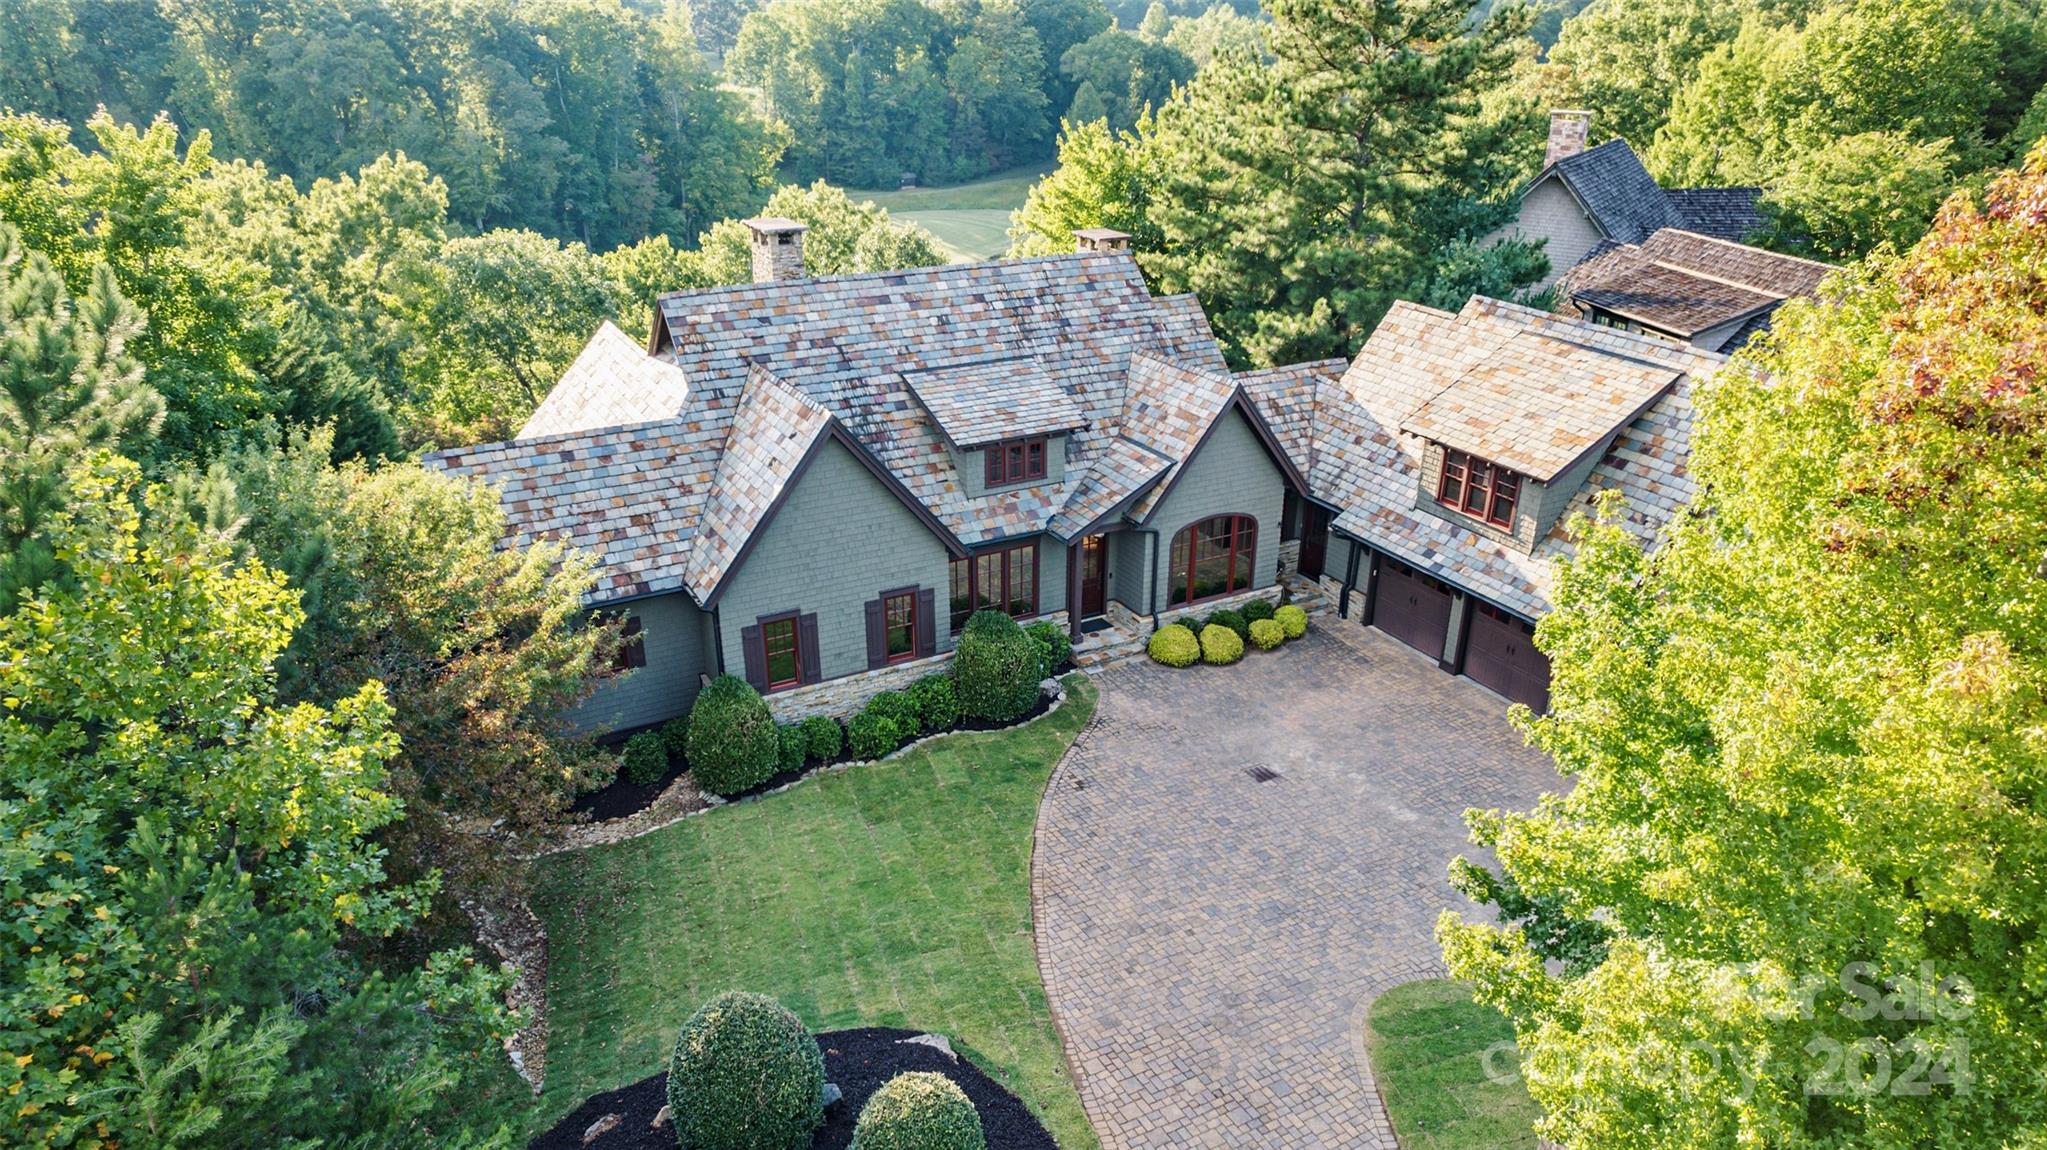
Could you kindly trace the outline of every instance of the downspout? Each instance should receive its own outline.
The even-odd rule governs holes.
[[[711,611],[714,644],[715,664],[719,675],[725,674],[725,656],[723,647],[720,608],[715,605]]]
[[[1159,627],[1159,617],[1157,607],[1158,529],[1141,529],[1140,533],[1148,537],[1149,563],[1149,577],[1147,585],[1147,598],[1148,612],[1155,632]]]
[[[1349,544],[1345,578],[1339,594],[1339,618],[1348,618],[1348,601],[1355,587],[1359,566],[1361,546],[1358,540],[1344,532],[1336,531],[1337,536],[1345,539]]]

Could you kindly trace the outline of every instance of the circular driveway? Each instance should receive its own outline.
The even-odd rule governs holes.
[[[1161,1147],[1354,1148],[1395,1146],[1362,1047],[1364,1011],[1376,994],[1395,983],[1442,973],[1432,925],[1443,908],[1478,913],[1446,883],[1447,861],[1469,849],[1461,816],[1467,807],[1526,807],[1560,783],[1551,765],[1506,724],[1504,701],[1377,632],[1325,615],[1306,639],[1232,667],[1170,670],[1141,660],[1101,675],[1099,711],[1053,776],[1039,811],[1032,875],[1039,965],[1081,1097],[1106,1150]]]

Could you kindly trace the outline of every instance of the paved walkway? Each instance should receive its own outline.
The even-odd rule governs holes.
[[[1432,922],[1444,907],[1473,911],[1446,883],[1446,864],[1467,845],[1461,814],[1467,807],[1526,807],[1560,780],[1505,722],[1503,701],[1469,681],[1449,677],[1393,639],[1325,615],[1308,639],[1229,668],[1173,670],[1137,662],[1102,675],[1099,712],[1052,779],[1038,817],[1033,878],[1039,963],[1085,1106],[1106,1150],[1164,1147],[1346,1148],[1395,1146],[1361,1045],[1365,1007],[1386,986],[1441,973]],[[1281,776],[1261,784],[1248,774],[1256,766]]]

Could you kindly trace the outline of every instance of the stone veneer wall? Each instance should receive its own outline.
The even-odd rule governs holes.
[[[846,719],[858,713],[872,697],[884,691],[905,689],[918,680],[930,674],[945,671],[949,666],[953,651],[947,650],[933,656],[842,676],[819,683],[773,692],[763,697],[777,720],[786,724],[817,715]],[[1053,622],[1063,628],[1067,625],[1066,612],[1059,611],[1030,618],[1026,623]]]
[[[1278,554],[1278,577],[1283,580],[1297,572],[1299,568],[1299,558],[1301,547],[1301,541],[1297,539],[1280,542]]]

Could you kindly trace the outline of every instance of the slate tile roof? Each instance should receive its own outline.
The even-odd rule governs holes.
[[[1569,186],[1610,238],[1620,243],[1639,244],[1659,228],[1688,228],[1704,234],[1739,242],[1761,225],[1757,188],[1735,187],[1664,190],[1654,179],[1626,140],[1618,137],[1556,162],[1536,177],[1531,186],[1554,174]]]
[[[1406,302],[1394,304],[1343,376],[1316,404],[1311,491],[1340,510],[1335,527],[1521,615],[1536,617],[1549,609],[1550,561],[1572,549],[1563,529],[1571,512],[1588,508],[1597,492],[1617,487],[1627,499],[1627,527],[1647,544],[1693,492],[1687,462],[1694,381],[1718,369],[1724,356],[1476,296],[1456,315]],[[1552,531],[1529,552],[1478,534],[1429,511],[1417,509],[1423,441],[1398,429],[1435,396],[1523,333],[1579,346],[1590,352],[1651,362],[1680,374],[1666,391],[1620,431]]]
[[[1141,354],[1132,360],[1125,404],[1120,417],[1121,436],[1172,460],[1163,481],[1139,497],[1131,508],[1139,518],[1149,514],[1202,438],[1237,392],[1235,381],[1226,373],[1191,369],[1155,355]]]
[[[1322,361],[1260,369],[1237,373],[1234,378],[1246,395],[1255,403],[1279,442],[1303,471],[1311,471],[1315,448],[1314,430],[1317,405],[1324,400],[1348,367],[1348,360],[1332,359]]]
[[[1743,242],[1763,225],[1764,220],[1760,205],[1761,188],[1752,186],[1667,189],[1665,193],[1681,221],[1680,226],[1693,232],[1734,242]]]
[[[1174,462],[1171,458],[1120,435],[1105,441],[1096,457],[1088,463],[1074,481],[1070,493],[1048,527],[1062,539],[1082,534],[1164,477]]]
[[[968,449],[1015,437],[1074,431],[1087,422],[1080,403],[1053,379],[1036,356],[1006,356],[941,367],[906,374],[907,385],[954,448]]]
[[[673,365],[647,355],[643,344],[606,321],[521,428],[516,438],[524,439],[652,421],[680,415],[687,403],[688,387],[684,374]]]
[[[683,585],[700,603],[705,602],[730,570],[732,564],[832,422],[831,413],[799,391],[780,381],[756,364],[739,399],[693,538]]]
[[[1582,310],[1593,306],[1688,340],[1717,326],[1768,313],[1789,297],[1814,293],[1832,266],[1673,228],[1664,228],[1637,244],[1604,245],[1564,275],[1563,294]],[[1715,350],[1731,350],[1741,344],[1732,338]],[[1753,329],[1739,333],[1743,340]]]

